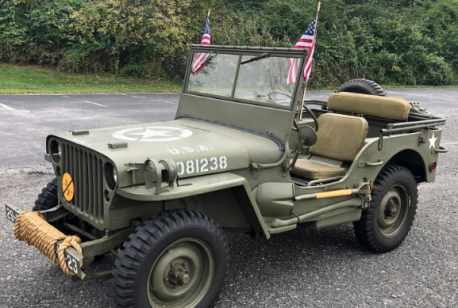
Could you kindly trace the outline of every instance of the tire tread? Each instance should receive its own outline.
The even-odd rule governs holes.
[[[228,239],[217,224],[206,216],[200,213],[189,210],[174,210],[161,213],[150,220],[145,222],[130,236],[128,241],[124,243],[122,249],[119,250],[120,258],[115,261],[115,268],[113,271],[113,277],[112,284],[114,288],[117,307],[128,308],[138,308],[135,303],[136,283],[136,276],[141,270],[141,261],[160,239],[179,228],[194,224],[203,226],[210,232],[211,232],[220,243],[224,251],[225,259],[224,278],[220,290],[224,287],[229,269],[230,256]]]
[[[48,183],[46,187],[43,188],[41,193],[38,196],[32,209],[34,211],[42,211],[50,209],[58,204],[57,189],[57,179],[55,178],[50,182]]]
[[[384,196],[381,193],[382,191],[372,191],[372,200],[369,208],[363,210],[360,221],[354,222],[354,232],[359,242],[366,248],[371,251],[382,253],[390,251],[398,247],[402,242],[402,241],[393,247],[387,247],[378,242],[374,233],[373,224],[374,215],[376,215],[375,210],[378,200]],[[416,184],[415,178],[409,170],[404,167],[396,165],[390,165],[381,170],[374,183],[374,185],[380,188],[380,190],[387,185],[390,180],[396,177],[404,176]],[[411,209],[413,218],[407,221],[405,235],[403,239],[407,236],[412,226],[416,212],[416,203]],[[415,185],[415,200],[418,200],[418,191]]]
[[[372,95],[382,96],[386,96],[386,92],[384,91],[382,87],[375,82],[374,81],[362,78],[356,78],[358,79],[353,79],[348,81],[344,83],[336,90],[335,89],[335,93],[344,92],[350,92],[352,91],[347,91],[346,89],[352,86],[358,86],[358,85],[363,87],[370,91]]]

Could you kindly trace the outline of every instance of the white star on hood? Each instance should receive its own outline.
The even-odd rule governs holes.
[[[132,135],[142,135],[142,139],[147,139],[151,137],[157,137],[155,136],[165,137],[169,137],[172,135],[169,135],[170,131],[163,131],[147,129],[146,128],[145,132],[139,133],[132,133]]]

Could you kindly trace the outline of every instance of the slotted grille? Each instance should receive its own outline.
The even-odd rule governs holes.
[[[86,214],[92,218],[102,222],[104,217],[103,182],[103,161],[94,154],[73,144],[61,143],[64,173],[69,173],[73,180],[75,193],[73,199],[69,202],[72,207],[78,211]]]

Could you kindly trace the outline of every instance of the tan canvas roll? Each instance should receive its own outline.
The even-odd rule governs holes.
[[[373,116],[395,120],[399,120],[403,121],[407,119],[411,108],[410,104],[403,98],[386,97],[371,95],[343,92],[331,94],[328,100],[328,109],[330,110],[361,114],[366,115]]]

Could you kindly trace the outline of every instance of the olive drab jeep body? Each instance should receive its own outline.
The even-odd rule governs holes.
[[[173,307],[209,306],[222,287],[229,260],[227,237],[245,233],[269,237],[301,226],[316,229],[353,222],[358,239],[370,250],[384,252],[396,248],[408,234],[416,208],[418,183],[434,181],[439,153],[447,152],[440,144],[444,119],[433,116],[418,104],[356,90],[332,94],[327,101],[303,101],[304,85],[302,68],[308,51],[299,49],[193,45],[176,116],[173,121],[69,132],[47,136],[45,157],[52,165],[56,178],[44,191],[55,193],[55,206],[45,208],[40,201],[50,197],[41,195],[38,208],[46,221],[66,235],[78,235],[81,239],[81,254],[71,247],[64,250],[68,266],[79,280],[111,276],[111,272],[86,274],[85,270],[97,256],[112,252],[117,256],[114,282],[118,307],[155,307],[164,304]],[[7,205],[7,215],[14,221],[19,211]],[[197,71],[193,64],[196,56],[206,59]],[[297,75],[293,75],[292,65],[297,65]]]

